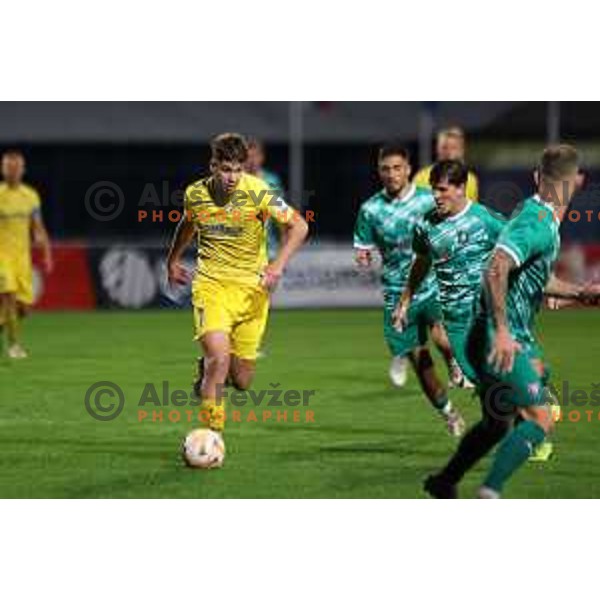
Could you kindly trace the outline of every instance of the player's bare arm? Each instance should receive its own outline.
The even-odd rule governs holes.
[[[283,223],[285,233],[283,237],[284,241],[277,256],[274,261],[265,268],[262,280],[262,285],[269,290],[273,290],[277,285],[289,261],[303,244],[308,234],[308,226],[305,220],[297,213],[289,222]]]
[[[499,247],[495,252],[488,268],[484,275],[484,288],[490,302],[495,329],[492,346],[488,359],[495,369],[501,372],[511,372],[513,367],[515,353],[520,349],[520,345],[514,340],[509,330],[506,312],[506,299],[509,273],[514,269],[516,265],[512,257]]]
[[[586,304],[594,304],[598,302],[600,291],[600,284],[587,284],[583,285],[571,283],[561,279],[552,273],[545,289],[546,296],[562,300],[580,302]]]
[[[412,298],[419,288],[421,284],[425,279],[431,267],[431,257],[427,254],[417,254],[413,262],[410,270],[406,287],[392,315],[394,327],[401,330],[405,327],[407,319],[408,312]]]
[[[184,215],[178,224],[176,230],[173,240],[170,247],[167,259],[167,273],[168,283],[171,285],[181,284],[180,285],[188,283],[190,279],[190,274],[180,261],[186,248],[190,245],[195,233],[195,225]]]
[[[42,218],[39,214],[34,214],[31,219],[31,229],[33,241],[35,245],[41,248],[44,268],[47,273],[51,272],[53,268],[53,259],[50,239]]]

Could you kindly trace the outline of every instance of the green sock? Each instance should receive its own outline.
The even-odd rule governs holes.
[[[506,436],[497,451],[492,466],[486,479],[484,485],[500,493],[504,484],[529,457],[533,448],[544,440],[545,432],[538,424],[532,421],[522,421]]]

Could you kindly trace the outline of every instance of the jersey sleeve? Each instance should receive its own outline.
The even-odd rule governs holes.
[[[294,208],[287,204],[285,200],[279,195],[278,195],[272,191],[266,194],[260,204],[260,210],[265,213],[276,222],[281,225],[290,223],[293,217],[296,212]]]
[[[369,212],[365,205],[361,205],[354,228],[354,247],[358,249],[371,249],[375,247],[375,242],[373,228],[370,219]]]
[[[32,218],[41,216],[41,202],[40,197],[37,191],[33,190],[31,192],[31,216]]]
[[[507,224],[506,217],[500,213],[486,206],[485,206],[481,217],[492,240],[496,241]]]
[[[532,214],[524,211],[509,222],[509,223],[502,231],[496,243],[496,249],[501,249],[511,256],[518,267],[529,259],[534,256],[545,251],[551,242],[551,233],[547,223],[536,214]]]
[[[284,189],[283,183],[280,177],[275,173],[271,171],[267,171],[264,176],[264,180],[269,186],[273,190],[280,192],[282,192]]]
[[[198,182],[190,184],[186,189],[184,196],[184,213],[189,220],[196,222],[199,216],[202,198],[202,185]]]

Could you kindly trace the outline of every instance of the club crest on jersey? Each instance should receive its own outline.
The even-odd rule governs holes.
[[[527,388],[529,396],[533,399],[535,399],[539,396],[540,392],[540,384],[536,382],[527,385]]]

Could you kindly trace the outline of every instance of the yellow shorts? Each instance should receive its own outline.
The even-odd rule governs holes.
[[[32,269],[31,264],[0,257],[0,294],[15,294],[17,300],[24,304],[32,304],[33,300],[33,286]]]
[[[231,353],[242,359],[255,360],[257,355],[267,322],[269,307],[269,293],[260,286],[246,286],[230,282],[219,282],[195,279],[192,286],[192,298],[194,317],[195,340],[200,340],[207,332],[220,331],[226,332],[230,336]]]

